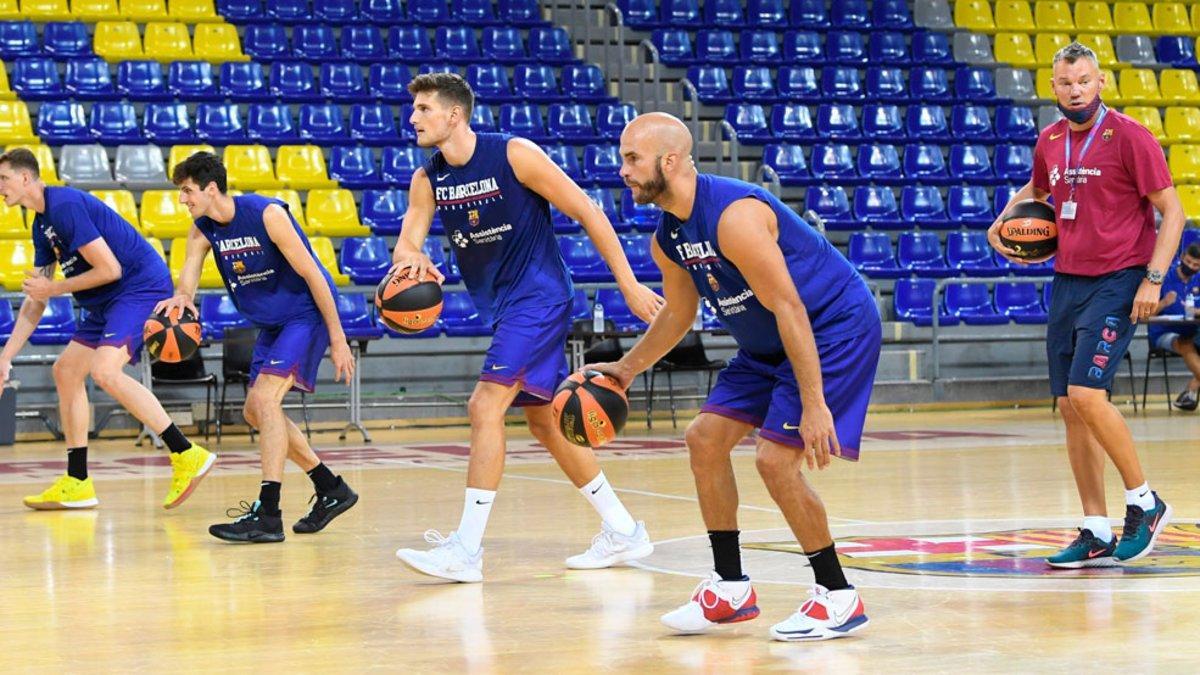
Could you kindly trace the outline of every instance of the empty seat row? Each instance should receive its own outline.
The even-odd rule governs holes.
[[[1188,69],[1165,69],[1157,72],[1151,69],[1131,68],[1120,71],[1116,78],[1106,73],[1105,99],[1115,105],[1129,104],[1146,105],[1200,105],[1200,83],[1194,70]],[[1051,69],[1038,69],[1037,78],[1045,77],[1047,81],[1038,83],[1038,97],[1049,99],[1053,98]]]
[[[907,79],[907,94],[903,93],[904,76],[899,69],[874,69],[868,82],[857,67],[835,66],[822,68],[819,73],[812,66],[785,66],[776,70],[766,66],[734,66],[731,75],[722,66],[690,66],[686,76],[702,104],[719,104],[744,101],[769,103],[787,101],[835,100],[849,102],[862,102],[875,95],[874,86],[882,85],[901,98],[935,101],[964,101],[995,104],[1005,102],[997,93],[994,70],[988,68],[962,67],[955,69],[952,84],[945,69],[938,67],[914,68]]]
[[[213,0],[127,0],[71,0],[68,5],[68,0],[20,0],[6,0],[4,7],[0,7],[0,15],[4,18],[20,17],[40,22],[95,21],[110,19],[124,19],[140,22],[145,22],[172,19],[183,22],[192,23],[221,21],[214,10]]]
[[[948,284],[940,296],[937,309],[939,326],[952,326],[962,324],[977,326],[1003,325],[1012,322],[1020,324],[1043,324],[1047,322],[1051,283],[1047,282],[1040,293],[1036,282],[999,282],[994,285],[994,294],[989,285],[975,284]],[[893,299],[894,316],[897,320],[910,322],[918,326],[930,326],[933,320],[935,279],[901,279],[896,282]]]
[[[984,185],[1023,184],[1029,180],[1032,170],[1033,154],[1031,146],[1005,144],[996,146],[994,160],[985,145],[959,144],[950,146],[947,159],[941,146],[926,144],[909,144],[901,149],[889,144],[861,144],[854,153],[849,145],[821,143],[811,146],[806,157],[804,147],[797,145],[769,145],[764,148],[763,163],[783,185],[804,185],[822,183],[849,185],[872,183],[887,185],[914,183],[945,185],[969,183]]]
[[[1200,30],[1200,12],[1194,4],[1189,15],[1188,3],[1152,1],[1148,3],[1122,0],[1114,2],[1080,0],[1072,3],[1065,0],[1040,0],[1033,3],[1022,0],[999,0],[994,3],[984,0],[959,0],[954,3],[954,20],[957,27],[980,31],[1048,31],[1055,32],[1077,30],[1082,32],[1128,34],[1189,34]]]
[[[747,27],[781,28],[788,26],[810,29],[868,29],[905,30],[914,27],[907,0],[839,0],[827,4],[825,0],[703,0],[633,0],[619,0],[617,4],[627,25],[640,29],[663,27]]]
[[[1113,40],[1105,35],[1079,33],[1074,39],[1094,50],[1100,66],[1119,69],[1134,66],[1172,65],[1182,67],[1195,65],[1195,38],[1190,36],[1161,36],[1155,39],[1145,35],[1119,35]],[[1033,37],[1023,33],[996,33],[989,47],[987,35],[973,35],[971,40],[959,39],[959,56],[966,64],[986,64],[994,61],[1026,68],[1032,68],[1051,64],[1054,53],[1073,40],[1068,33],[1040,33]]]
[[[1052,270],[1052,263],[1021,265],[1012,263],[995,252],[988,243],[986,233],[979,231],[956,231],[947,233],[944,249],[936,232],[900,232],[894,247],[888,234],[883,232],[855,232],[850,235],[847,257],[864,276],[880,279],[893,279],[911,276],[934,278],[968,277],[1045,276]]]
[[[898,105],[872,103],[861,106],[861,123],[855,105],[826,103],[817,107],[815,122],[811,109],[803,104],[790,103],[773,105],[769,121],[763,106],[756,104],[731,104],[726,107],[725,118],[740,143],[759,144],[782,140],[813,143],[817,140],[860,140],[900,143],[908,141],[936,141],[967,140],[980,143],[1000,141],[1034,143],[1038,130],[1031,108],[1003,105],[995,108],[995,124],[988,107],[972,104],[960,104],[952,107],[949,119],[940,105],[911,105],[903,115]]]
[[[694,40],[689,31],[682,29],[658,29],[650,38],[663,64],[674,67],[696,64],[772,64],[781,63],[813,65],[836,64],[851,65],[882,64],[905,65],[949,62],[949,43],[944,35],[922,33],[912,36],[911,49],[908,35],[900,32],[879,31],[866,35],[857,32],[831,31],[823,34],[813,31],[789,31],[781,34],[768,30],[735,31],[724,29],[699,30]]]
[[[950,185],[943,199],[940,189],[933,186],[907,185],[902,188],[898,209],[905,228],[920,227],[926,229],[985,229],[995,221],[1019,186],[1011,185],[995,187],[991,195],[982,184]],[[813,210],[825,220],[826,227],[831,230],[854,231],[863,229],[862,224],[855,216],[850,197],[841,185],[821,185],[807,187],[802,208]],[[864,209],[875,208],[868,197],[881,203],[889,199],[881,190],[863,187],[863,197],[855,200],[863,204]]]
[[[537,0],[463,0],[361,0],[253,0],[217,0],[217,10],[226,20],[238,23],[280,23],[288,25],[301,25],[316,22],[333,24],[372,23],[383,25],[419,23],[425,25],[453,24],[486,25],[537,26],[546,25]]]
[[[146,58],[167,62],[184,59],[196,59],[213,62],[244,61],[249,59],[243,52],[236,27],[222,23],[204,23],[195,25],[193,38],[186,24],[174,22],[152,22],[145,25],[144,40],[135,23],[126,21],[101,21],[96,24],[93,40],[93,49],[96,54],[110,61]]]

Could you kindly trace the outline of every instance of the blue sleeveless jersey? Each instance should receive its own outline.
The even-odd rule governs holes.
[[[465,165],[457,167],[448,164],[439,150],[423,166],[432,186],[438,210],[465,284],[482,319],[493,323],[511,310],[556,306],[571,300],[573,292],[570,276],[555,238],[548,201],[518,181],[507,159],[507,145],[512,135],[493,133],[477,133],[476,147],[471,158]]]
[[[251,194],[234,197],[235,211],[233,220],[227,224],[222,224],[203,216],[195,221],[197,227],[211,243],[217,266],[233,303],[244,317],[259,328],[276,328],[296,320],[323,321],[307,283],[293,268],[277,245],[268,237],[263,218],[264,210],[272,203],[283,207],[310,255],[312,251],[307,238],[288,210],[287,204],[279,200]],[[332,294],[337,295],[329,274],[317,261]]]
[[[806,223],[791,209],[766,190],[739,180],[704,174],[698,174],[693,212],[685,222],[665,211],[655,236],[666,256],[690,274],[699,292],[717,311],[718,319],[745,351],[758,355],[777,355],[785,352],[775,316],[760,304],[741,273],[723,254],[718,242],[718,224],[724,210],[736,200],[754,198],[766,203],[775,213],[779,229],[778,241],[801,299],[806,306],[817,346],[826,346],[881,330],[881,321],[873,296],[862,279],[848,262],[821,234]]]

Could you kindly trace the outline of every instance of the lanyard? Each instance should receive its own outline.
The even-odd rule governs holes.
[[[1083,166],[1083,158],[1093,142],[1097,132],[1104,121],[1108,111],[1107,106],[1101,105],[1099,114],[1084,142],[1079,154],[1079,165],[1076,169],[1076,175],[1072,179],[1070,184],[1068,201],[1074,201],[1075,192],[1079,177],[1079,172]],[[1065,137],[1065,163],[1066,171],[1070,172],[1071,162],[1071,131],[1069,127]]]

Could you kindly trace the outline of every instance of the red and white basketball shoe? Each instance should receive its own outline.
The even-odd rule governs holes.
[[[759,615],[759,609],[756,604],[756,595],[749,580],[741,581],[724,581],[714,570],[709,578],[701,582],[695,589],[688,603],[662,616],[662,623],[676,631],[687,634],[701,633],[716,625],[734,623],[753,619]]]
[[[812,596],[789,618],[773,626],[770,631],[772,639],[783,641],[817,641],[844,637],[861,629],[869,623],[862,601],[853,587],[834,591],[830,591],[818,585],[809,590]]]

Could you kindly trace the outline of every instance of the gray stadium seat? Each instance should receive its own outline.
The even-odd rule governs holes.
[[[118,187],[118,183],[114,180],[106,149],[101,145],[94,144],[90,145],[67,145],[62,147],[59,155],[58,170],[61,179],[67,184],[80,189],[109,189]]]
[[[1003,67],[996,70],[995,77],[997,93],[999,97],[1012,99],[1016,102],[1028,102],[1036,99],[1037,95],[1032,73],[1028,70]]]
[[[916,0],[914,7],[914,22],[917,27],[933,30],[950,31],[955,30],[955,24],[947,0]]]
[[[1140,35],[1120,35],[1116,37],[1115,48],[1116,56],[1119,61],[1133,64],[1139,66],[1150,66],[1157,65],[1153,44],[1149,37]]]
[[[990,40],[988,36],[983,34],[959,32],[954,35],[952,46],[954,60],[958,62],[973,65],[990,65],[995,63]]]
[[[130,190],[169,189],[174,186],[167,180],[165,163],[161,149],[157,145],[149,144],[145,145],[122,145],[118,147],[115,164],[115,179]]]
[[[1039,131],[1061,119],[1062,115],[1056,105],[1048,105],[1039,107],[1038,116],[1038,125]]]

